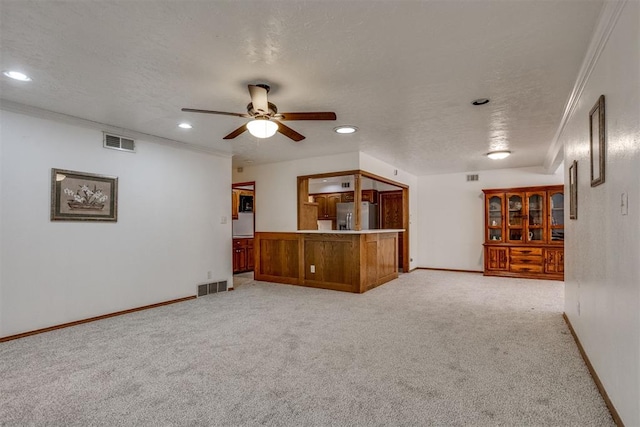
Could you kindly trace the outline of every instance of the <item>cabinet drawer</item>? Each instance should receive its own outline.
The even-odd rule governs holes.
[[[510,271],[514,272],[527,273],[542,273],[543,271],[543,267],[542,265],[530,264],[511,264],[510,267]]]
[[[533,255],[542,256],[542,248],[535,248],[519,247],[515,247],[510,249],[510,252],[512,256],[526,256]]]
[[[540,256],[532,255],[528,255],[530,256],[512,256],[510,260],[512,264],[523,264],[538,265],[542,265],[543,258]]]
[[[242,247],[247,245],[247,243],[248,239],[233,239],[233,243],[234,247]]]

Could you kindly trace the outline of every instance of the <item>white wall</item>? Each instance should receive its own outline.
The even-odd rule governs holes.
[[[640,426],[640,179],[640,2],[627,2],[586,83],[574,112],[561,136],[565,149],[565,168],[568,177],[568,168],[573,160],[578,160],[578,220],[567,220],[565,249],[565,310],[592,364],[622,420],[627,426]],[[607,141],[605,182],[597,187],[590,187],[590,167],[588,119],[590,110],[603,93],[605,98]],[[621,193],[628,193],[628,215],[621,215]]]
[[[466,173],[458,173],[418,177],[418,209],[419,213],[418,256],[417,267],[483,271],[484,213],[483,189],[563,184],[563,171],[553,175],[545,174],[542,168],[520,168],[473,172],[468,172],[479,175],[479,181],[466,181]]]
[[[230,214],[231,159],[138,140],[136,154],[103,149],[101,130],[4,111],[0,111],[0,151],[0,193],[2,197],[0,208],[0,336],[6,336],[118,311],[183,297],[195,295],[197,284],[206,281],[209,270],[214,280],[232,280],[231,251],[231,221],[220,225],[221,217]],[[50,221],[50,181],[51,167],[119,176],[118,222],[114,223]]]

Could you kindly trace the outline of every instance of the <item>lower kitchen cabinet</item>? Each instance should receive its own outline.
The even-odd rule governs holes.
[[[253,271],[254,267],[254,248],[253,246],[254,238],[239,238],[237,239],[233,239],[233,273],[239,273],[249,271]]]

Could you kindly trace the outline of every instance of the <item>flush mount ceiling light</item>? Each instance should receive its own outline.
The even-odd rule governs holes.
[[[247,128],[252,135],[258,138],[268,138],[273,136],[277,132],[278,128],[278,124],[266,118],[257,118],[253,120],[246,124]]]
[[[490,100],[486,98],[480,98],[472,101],[472,105],[477,106],[484,105],[490,102]]]
[[[184,123],[181,123],[177,126],[183,129],[192,129],[192,125],[188,123],[182,122]]]
[[[31,81],[30,77],[20,72],[14,71],[4,71],[3,73],[4,75],[13,79],[26,82]]]
[[[507,150],[499,150],[501,151],[496,151],[490,152],[486,154],[490,159],[497,160],[503,159],[507,157],[511,154],[511,151]]]
[[[341,134],[349,134],[354,133],[359,129],[355,126],[349,125],[342,125],[344,126],[339,126],[335,128],[334,129],[335,132]]]

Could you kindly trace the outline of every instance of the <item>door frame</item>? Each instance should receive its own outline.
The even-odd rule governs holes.
[[[253,209],[252,213],[253,217],[253,233],[255,238],[256,226],[256,193],[257,195],[256,188],[256,181],[249,181],[247,182],[232,183],[231,187],[232,189],[232,197],[233,195],[233,189],[247,189],[242,187],[253,186]],[[231,250],[233,251],[234,247],[233,242],[233,218],[232,221],[232,233]],[[233,258],[232,261],[233,263]],[[236,273],[231,273],[234,274]]]

